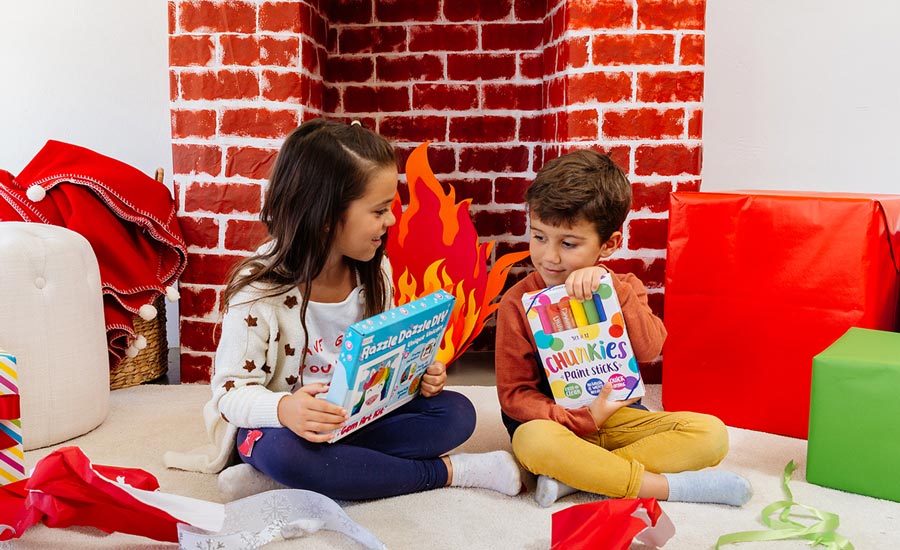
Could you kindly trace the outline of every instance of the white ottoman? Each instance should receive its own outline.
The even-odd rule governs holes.
[[[109,400],[109,365],[98,263],[90,245],[80,234],[58,226],[19,222],[0,222],[0,347],[17,357],[24,450],[29,450],[54,444],[83,434],[98,426],[107,417]]]

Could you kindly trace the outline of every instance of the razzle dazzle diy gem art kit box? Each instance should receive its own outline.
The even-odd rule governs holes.
[[[456,298],[444,290],[438,290],[423,297],[351,325],[344,336],[338,363],[325,399],[348,410],[351,416],[340,429],[334,431],[331,443],[338,440],[414,398],[419,393],[422,376],[435,359],[444,336]]]
[[[605,274],[590,300],[578,301],[567,296],[565,286],[559,285],[524,295],[522,300],[538,352],[555,400],[561,407],[574,408],[587,405],[595,399],[605,384],[613,384],[610,400],[619,400],[644,396],[644,387],[610,275]]]

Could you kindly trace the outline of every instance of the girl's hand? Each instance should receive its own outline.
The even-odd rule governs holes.
[[[439,361],[435,361],[428,367],[422,377],[421,384],[421,394],[425,397],[431,397],[441,392],[443,388],[447,378],[445,365]]]
[[[601,278],[607,271],[604,267],[598,265],[574,270],[567,278],[565,284],[568,296],[580,300],[590,299],[593,291],[599,287]]]
[[[331,437],[330,432],[342,426],[349,416],[348,412],[344,408],[322,399],[316,399],[315,395],[328,391],[328,386],[320,382],[303,386],[291,394],[284,397],[279,401],[277,409],[278,418],[282,425],[288,428],[302,438],[315,443],[328,441]]]
[[[588,406],[590,412],[598,429],[618,410],[636,402],[641,398],[632,398],[627,400],[611,401],[607,401],[612,390],[612,385],[607,383],[601,389],[598,395]]]

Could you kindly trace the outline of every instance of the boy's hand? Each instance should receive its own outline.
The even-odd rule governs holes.
[[[598,429],[618,410],[636,402],[641,398],[632,398],[627,400],[611,401],[607,401],[612,390],[612,384],[604,384],[598,395],[588,406],[590,412]]]
[[[333,436],[330,432],[341,427],[350,415],[344,408],[322,399],[317,399],[315,395],[328,391],[328,386],[319,382],[303,386],[293,393],[282,398],[278,403],[277,410],[279,422],[302,438],[315,443],[328,441]]]
[[[608,272],[604,267],[598,265],[574,270],[567,278],[565,284],[568,296],[580,300],[590,299],[593,291],[599,288],[601,277]]]
[[[431,397],[441,392],[443,388],[447,378],[445,365],[439,361],[435,361],[428,367],[422,377],[421,384],[421,394],[425,397]]]

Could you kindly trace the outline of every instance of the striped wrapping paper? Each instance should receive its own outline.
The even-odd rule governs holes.
[[[16,363],[16,357],[0,349],[0,486],[25,478],[24,456],[22,442],[21,421],[19,417],[18,390],[18,381]]]

